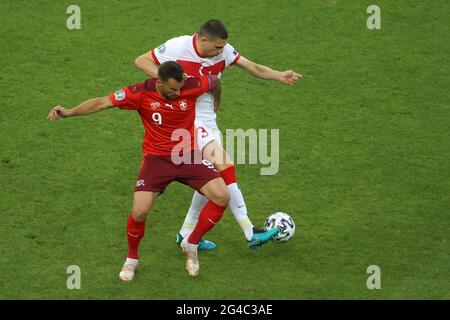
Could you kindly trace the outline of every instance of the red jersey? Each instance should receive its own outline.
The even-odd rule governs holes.
[[[214,85],[214,80],[212,76],[204,76],[200,77],[192,77],[187,79],[180,91],[180,96],[176,99],[172,100],[164,97],[159,94],[156,89],[156,78],[147,79],[144,83],[139,83],[122,89],[110,94],[109,96],[114,106],[124,109],[138,111],[145,129],[144,139],[142,149],[145,156],[150,155],[171,156],[173,151],[180,143],[180,138],[176,136],[172,137],[173,133],[178,129],[183,129],[190,133],[189,145],[183,145],[183,151],[193,151],[195,140],[194,136],[195,104],[197,98],[204,93],[212,89]]]

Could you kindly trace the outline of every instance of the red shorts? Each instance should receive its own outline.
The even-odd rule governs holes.
[[[189,186],[198,191],[207,183],[213,179],[221,177],[220,173],[214,169],[213,165],[205,159],[203,162],[197,163],[191,161],[191,164],[175,164],[172,160],[171,156],[165,156],[149,155],[144,158],[142,166],[139,173],[135,188],[135,192],[140,191],[163,192],[168,185],[174,180]],[[195,155],[197,159],[201,159],[201,152],[195,150],[190,153],[191,160]]]

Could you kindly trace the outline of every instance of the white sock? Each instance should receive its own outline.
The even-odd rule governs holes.
[[[182,227],[179,232],[183,238],[188,238],[191,233],[195,227],[198,221],[200,213],[203,208],[209,199],[196,191],[193,196],[191,203],[191,205],[189,209]]]
[[[248,217],[246,206],[243,196],[237,184],[238,183],[233,183],[227,186],[230,196],[229,207],[243,231],[247,240],[251,240],[253,236],[253,225]]]
[[[125,264],[129,264],[135,266],[137,266],[139,262],[139,260],[130,258],[127,257],[125,263]]]

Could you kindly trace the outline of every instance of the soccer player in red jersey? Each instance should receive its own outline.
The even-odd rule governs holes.
[[[240,55],[238,51],[228,42],[228,33],[225,26],[220,20],[212,19],[203,24],[195,34],[181,36],[170,39],[163,44],[140,56],[135,61],[136,66],[147,75],[156,76],[159,65],[166,61],[177,61],[189,76],[210,75],[215,75],[220,78],[228,67],[236,65],[255,77],[266,80],[273,80],[291,86],[303,76],[291,70],[281,71],[274,70],[266,66],[258,64]],[[237,182],[235,167],[227,152],[222,148],[221,136],[216,119],[216,113],[217,109],[214,104],[214,98],[210,93],[205,93],[197,99],[195,124],[199,131],[197,135],[198,145],[208,159],[221,174],[225,181],[230,194],[229,207],[242,230],[250,248],[255,249],[271,240],[277,230],[265,230],[255,229],[249,217],[245,201]],[[183,225],[177,236],[177,243],[189,235],[195,226],[202,208],[208,199],[196,192],[193,197]],[[215,244],[210,241],[202,240],[198,248],[208,250],[215,248]]]
[[[208,200],[191,235],[183,240],[181,247],[186,256],[186,268],[192,277],[199,274],[199,264],[197,252],[198,244],[203,235],[211,229],[220,220],[229,201],[229,196],[226,185],[220,175],[211,164],[204,160],[199,150],[195,148],[194,130],[195,108],[195,99],[209,90],[215,97],[217,105],[220,104],[220,81],[214,76],[192,77],[185,79],[182,67],[177,62],[169,61],[161,65],[158,70],[158,77],[117,91],[105,97],[90,99],[71,109],[66,109],[61,106],[53,107],[47,118],[53,120],[68,117],[86,115],[113,107],[130,110],[137,110],[145,128],[144,140],[142,145],[144,158],[135,188],[133,208],[127,222],[128,256],[119,275],[124,282],[132,280],[139,261],[138,249],[140,242],[144,235],[146,218],[158,195],[160,195],[173,180],[185,184],[202,193]]]

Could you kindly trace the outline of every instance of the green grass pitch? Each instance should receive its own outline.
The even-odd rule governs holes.
[[[449,299],[450,171],[450,126],[448,13],[449,1],[328,0],[234,1],[161,1],[77,0],[81,10],[81,30],[66,29],[68,1],[27,1],[5,0],[0,2],[1,115],[0,122],[0,299]],[[206,237],[218,243],[217,251],[201,253],[201,276],[190,279],[184,268],[184,257],[174,242],[190,202],[192,190],[174,183],[158,201],[149,217],[141,251],[142,262],[134,282],[125,284],[117,278],[126,253],[125,223],[132,204],[133,188],[140,164],[143,128],[137,113],[117,110],[55,122],[46,121],[47,112],[57,103],[70,108],[90,97],[101,96],[122,87],[146,79],[133,65],[134,58],[174,36],[194,33],[203,22],[213,17],[224,20],[232,43],[244,57],[280,70],[293,69],[305,75],[293,88],[254,78],[233,66],[223,76],[223,108],[217,117],[220,128],[280,129],[280,170],[276,176],[260,176],[261,165],[237,165],[238,178],[253,221],[260,225],[272,211],[287,211],[297,223],[297,234],[285,245],[270,243],[255,254],[248,249],[242,233],[230,211]],[[368,5],[381,6],[381,30],[369,30],[366,25]],[[81,267],[81,290],[69,290],[66,286],[68,265]],[[368,265],[381,267],[381,289],[369,290],[366,285]]]

